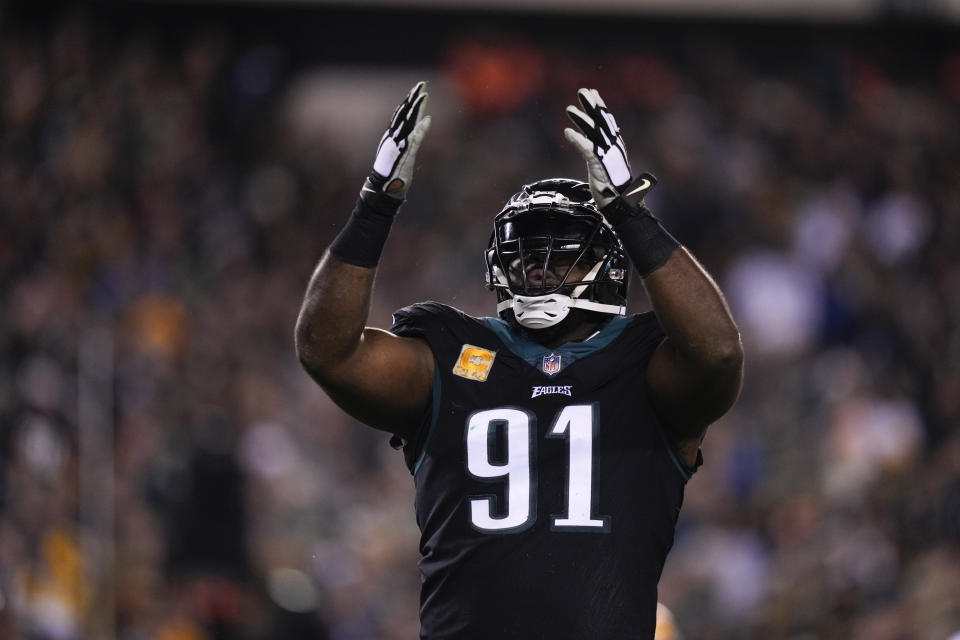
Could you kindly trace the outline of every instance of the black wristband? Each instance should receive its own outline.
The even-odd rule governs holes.
[[[673,252],[680,244],[646,208],[642,206],[638,209],[622,217],[614,224],[614,228],[621,241],[628,256],[641,277],[645,277],[664,264]],[[616,201],[609,206],[604,208],[603,215],[607,217],[608,210]]]
[[[369,204],[364,198],[360,197],[347,223],[329,247],[330,253],[345,263],[363,267],[374,267],[378,264],[393,222],[396,209],[401,202],[394,200],[397,204],[393,212],[382,213]],[[388,206],[392,203],[380,201]],[[393,200],[385,197],[382,199]]]

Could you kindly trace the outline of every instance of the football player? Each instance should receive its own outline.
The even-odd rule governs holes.
[[[742,383],[742,349],[738,329],[716,283],[643,204],[656,179],[650,174],[633,175],[616,121],[595,89],[580,89],[579,105],[566,108],[573,125],[564,135],[587,163],[587,180],[549,179],[524,185],[495,217],[485,254],[488,287],[496,293],[496,316],[479,318],[432,301],[397,310],[390,331],[365,326],[375,273],[392,222],[410,187],[416,153],[430,125],[425,87],[421,81],[395,111],[350,219],[321,259],[309,283],[296,328],[296,349],[303,367],[344,411],[370,426],[388,432],[403,452],[416,486],[416,519],[421,531],[421,638],[469,640],[616,640],[654,637],[657,607],[657,585],[673,536],[686,482],[701,463],[700,447],[706,428],[733,405]],[[655,311],[629,315],[625,308],[631,269],[639,275]]]

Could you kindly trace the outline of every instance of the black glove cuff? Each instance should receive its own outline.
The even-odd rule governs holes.
[[[363,267],[376,267],[379,261],[395,216],[396,210],[402,202],[381,194],[367,194],[362,191],[354,209],[345,226],[330,245],[330,253],[345,263]],[[380,202],[384,199],[391,200],[396,203],[391,212],[383,213],[368,202],[364,195],[370,195],[376,204],[380,204],[380,210],[391,204]]]
[[[405,200],[389,196],[384,190],[387,178],[379,174],[375,171],[371,171],[365,181],[360,193],[360,197],[372,210],[383,215],[395,216],[398,211],[400,206]]]
[[[627,185],[620,187],[620,195],[602,209],[604,217],[614,226],[624,222],[627,218],[640,215],[644,210],[644,199],[646,195],[657,183],[657,178],[653,175],[646,172],[631,180]]]
[[[673,252],[680,244],[644,206],[633,210],[618,222],[613,222],[608,215],[608,209],[623,198],[618,198],[604,209],[603,214],[612,224],[623,245],[626,252],[640,276],[645,277],[664,264]]]
[[[639,216],[639,209],[629,204],[622,196],[619,196],[602,209],[603,217],[615,228],[622,224],[631,218]]]

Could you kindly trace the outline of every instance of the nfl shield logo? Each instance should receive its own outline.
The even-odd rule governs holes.
[[[549,355],[543,357],[542,364],[542,368],[543,372],[549,375],[553,375],[560,371],[561,367],[561,355],[552,353]]]

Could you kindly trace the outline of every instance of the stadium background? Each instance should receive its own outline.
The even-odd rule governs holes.
[[[621,122],[634,164],[661,178],[650,205],[720,281],[740,323],[748,355],[745,387],[737,407],[708,432],[704,466],[692,481],[659,592],[686,640],[761,638],[943,639],[960,630],[960,32],[948,2],[824,3],[854,7],[848,15],[826,15],[781,2],[782,14],[724,2],[671,5],[607,1],[547,12],[540,3],[498,9],[299,3],[0,4],[0,638],[182,640],[313,637],[340,640],[405,640],[416,637],[417,547],[410,477],[385,437],[346,418],[300,370],[291,332],[308,276],[351,208],[391,109],[417,79],[429,80],[434,125],[418,157],[419,172],[383,259],[370,323],[385,327],[394,308],[422,299],[441,299],[479,316],[492,314],[494,297],[483,288],[482,256],[493,215],[519,184],[549,175],[582,176],[582,161],[562,140],[563,110],[580,86],[597,87]],[[633,309],[649,308],[639,285],[633,286]]]

